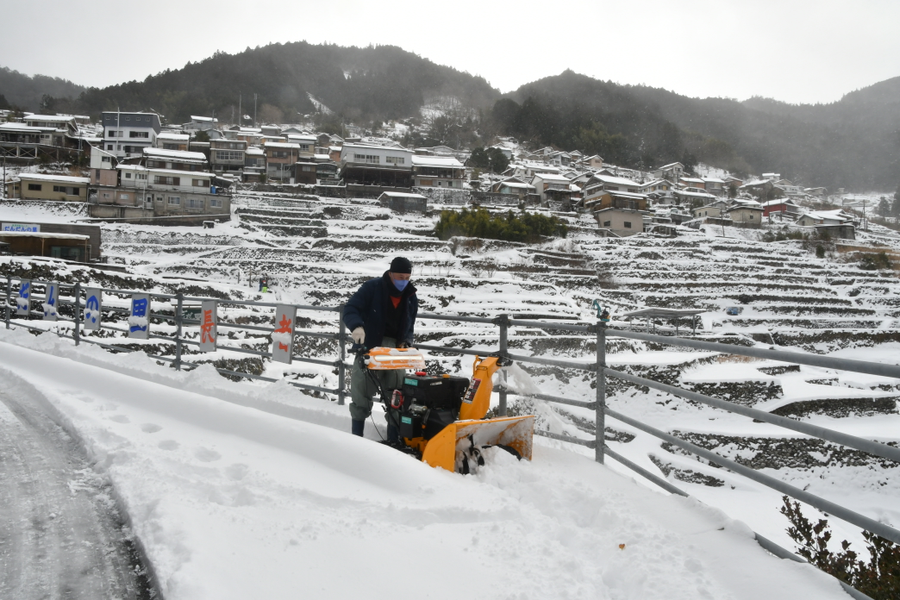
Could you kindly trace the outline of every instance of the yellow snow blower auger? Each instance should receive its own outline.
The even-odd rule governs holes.
[[[368,350],[364,358],[368,370],[411,369],[415,372],[404,375],[402,389],[380,391],[387,410],[398,410],[400,419],[400,437],[405,447],[429,465],[461,473],[471,473],[484,463],[482,448],[499,447],[521,458],[531,459],[532,451],[534,416],[484,418],[490,407],[490,399],[493,387],[492,376],[497,370],[512,363],[495,356],[475,357],[472,380],[448,375],[426,375],[423,355],[413,348],[400,349],[379,347]]]

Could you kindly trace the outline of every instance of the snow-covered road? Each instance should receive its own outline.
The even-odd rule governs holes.
[[[108,480],[93,470],[79,442],[56,423],[56,411],[39,397],[21,388],[22,382],[6,378],[4,389],[0,390],[0,563],[3,575],[0,579],[0,598],[20,600],[70,599],[123,600],[149,598],[150,590],[136,551],[113,498]]]

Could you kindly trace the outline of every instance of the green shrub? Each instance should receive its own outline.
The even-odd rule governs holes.
[[[472,210],[465,209],[460,212],[446,210],[441,212],[441,217],[435,228],[435,234],[444,241],[456,236],[462,236],[531,243],[539,241],[543,237],[567,237],[567,227],[556,218],[524,212],[517,215],[512,210],[503,215],[492,216],[486,209],[479,208]]]
[[[885,252],[881,252],[875,255],[867,254],[862,257],[859,264],[859,268],[865,270],[886,270],[892,268],[892,264]]]
[[[792,526],[787,529],[788,534],[798,545],[797,553],[822,571],[830,574],[876,600],[896,600],[900,595],[900,547],[886,539],[867,531],[862,531],[869,557],[868,563],[858,559],[858,554],[849,548],[851,544],[845,540],[841,542],[841,551],[836,553],[829,550],[828,543],[832,536],[827,520],[820,520],[814,525],[801,513],[799,502],[791,502],[787,496],[783,496],[783,505],[780,512],[790,520]]]

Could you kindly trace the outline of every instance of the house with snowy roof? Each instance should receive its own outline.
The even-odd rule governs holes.
[[[689,207],[694,207],[706,205],[714,202],[718,200],[717,196],[706,191],[700,188],[692,187],[677,188],[672,191],[672,195],[674,199],[675,204],[682,205]]]
[[[19,198],[25,200],[65,201],[86,202],[88,197],[87,191],[90,181],[89,177],[76,177],[51,174],[29,173],[22,172],[6,184],[7,198]]]
[[[760,227],[762,223],[763,208],[760,203],[753,200],[746,200],[738,199],[733,201],[731,205],[723,211],[726,216],[730,217],[735,226],[752,227]]]
[[[694,207],[691,211],[693,217],[697,219],[716,218],[721,218],[729,203],[723,200],[716,200],[710,203]]]
[[[240,173],[243,169],[245,165],[245,158],[248,146],[247,141],[221,138],[219,139],[210,139],[210,151],[209,160],[212,170],[219,173],[226,172]]]
[[[412,183],[412,162],[413,152],[405,148],[399,147],[360,143],[343,143],[340,156],[340,177],[347,183],[366,185],[388,186],[409,188]]]
[[[855,226],[853,217],[839,209],[827,211],[812,211],[805,214],[796,220],[796,224],[800,226],[813,228],[820,234],[826,234],[833,238],[851,239],[855,239]]]
[[[186,131],[205,131],[215,130],[218,126],[218,122],[217,118],[213,117],[200,116],[196,115],[191,115],[191,121],[182,125],[182,129]]]
[[[205,155],[201,152],[184,151],[148,147],[143,149],[142,162],[120,162],[112,167],[116,176],[103,176],[101,169],[96,183],[92,183],[89,211],[93,218],[116,218],[134,220],[163,217],[183,217],[199,221],[210,216],[226,219],[230,218],[230,181],[217,176],[211,170]],[[92,152],[92,164],[103,157],[98,152]]]
[[[655,179],[639,185],[641,193],[645,194],[651,199],[663,204],[670,204],[674,199],[674,193],[676,186],[671,182],[665,179]]]
[[[290,180],[292,172],[293,166],[298,160],[300,156],[300,148],[299,144],[280,141],[269,141],[267,140],[263,148],[265,153],[266,161],[266,175],[269,180],[286,182]]]
[[[577,185],[574,190],[568,177],[554,173],[536,173],[530,181],[533,186],[543,205],[550,200],[558,201],[569,200],[578,190]]]
[[[644,231],[645,216],[650,221],[649,217],[646,212],[646,197],[641,194],[613,191],[606,191],[601,195],[594,198],[589,202],[585,202],[585,207],[592,212],[599,226],[607,232],[619,237],[633,235]]]
[[[411,158],[413,185],[420,187],[440,187],[456,189],[462,189],[465,177],[465,167],[455,156],[435,155],[430,156],[414,154]]]
[[[186,151],[189,149],[190,138],[190,134],[171,132],[161,132],[157,137],[154,144],[155,147],[169,150]]]
[[[104,149],[120,159],[128,157],[141,157],[144,149],[153,146],[156,138],[161,132],[160,116],[155,113],[136,112],[106,111],[102,113],[101,121],[103,128],[103,139]]]
[[[495,183],[491,187],[491,192],[495,193],[518,196],[520,201],[525,199],[528,195],[537,193],[534,185],[528,183],[517,177],[509,177]]]
[[[703,177],[702,180],[704,184],[703,189],[712,194],[720,197],[725,194],[726,184],[723,179],[715,177]]]
[[[683,164],[679,162],[671,163],[650,171],[652,177],[659,179],[665,179],[670,181],[677,182],[684,176],[685,169]]]
[[[40,138],[40,144],[63,147],[72,147],[71,140],[77,136],[78,132],[78,126],[75,117],[70,115],[53,115],[27,114],[22,120],[26,126],[37,128],[41,130]]]
[[[761,203],[763,210],[763,217],[768,217],[771,221],[773,217],[781,219],[787,217],[793,220],[800,216],[802,209],[789,198],[780,198],[774,200],[766,201]]]

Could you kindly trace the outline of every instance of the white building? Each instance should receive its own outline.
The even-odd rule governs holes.
[[[134,157],[141,156],[144,148],[153,146],[161,130],[161,123],[158,115],[154,113],[132,112],[116,112],[102,112],[103,138],[103,148],[118,158]]]

